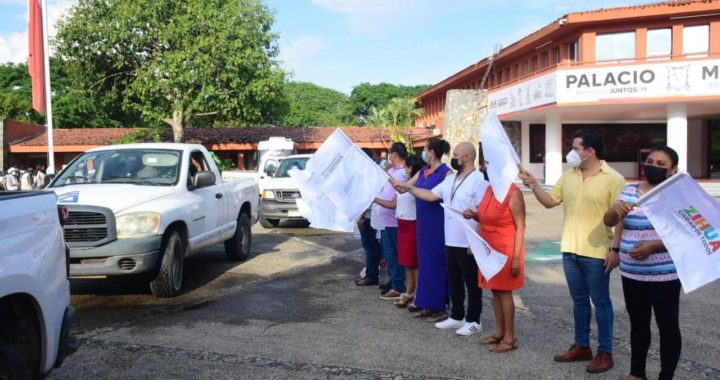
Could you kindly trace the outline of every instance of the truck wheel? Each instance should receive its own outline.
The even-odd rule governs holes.
[[[162,298],[173,297],[179,294],[181,288],[183,272],[184,245],[179,233],[173,230],[164,240],[162,244],[162,260],[160,264],[159,272],[156,277],[150,283],[151,292],[154,296]]]
[[[31,375],[25,363],[25,361],[20,351],[16,346],[8,344],[7,342],[0,341],[0,379],[30,379]]]
[[[226,254],[229,260],[236,261],[244,260],[250,251],[251,245],[251,224],[250,217],[243,212],[238,219],[235,233],[232,238],[231,238],[224,242]]]
[[[259,216],[259,221],[262,227],[270,229],[273,228],[277,227],[279,223],[279,219],[266,219],[261,213]]]

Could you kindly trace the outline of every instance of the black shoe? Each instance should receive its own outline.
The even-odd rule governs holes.
[[[367,279],[362,279],[355,281],[355,283],[358,286],[371,286],[378,285],[378,281],[371,281]]]
[[[387,282],[387,283],[379,285],[379,288],[385,292],[393,288],[391,282]]]

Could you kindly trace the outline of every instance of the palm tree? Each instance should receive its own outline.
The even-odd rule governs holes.
[[[386,148],[389,149],[389,146],[384,137],[388,123],[388,110],[384,108],[378,109],[374,105],[370,107],[368,115],[366,119],[367,124],[377,130],[382,141]]]

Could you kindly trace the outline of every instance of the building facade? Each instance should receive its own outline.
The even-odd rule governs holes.
[[[581,129],[592,129],[604,136],[606,143],[606,161],[629,179],[642,176],[641,165],[649,148],[664,143],[679,151],[680,169],[701,180],[720,177],[720,46],[720,0],[686,0],[573,13],[565,15],[532,34],[440,82],[419,95],[427,114],[416,121],[419,126],[434,126],[442,130],[445,108],[445,93],[451,89],[485,89],[488,111],[496,113],[502,121],[520,123],[520,152],[524,167],[550,185],[555,183],[565,168],[564,156],[570,149],[572,136]]]

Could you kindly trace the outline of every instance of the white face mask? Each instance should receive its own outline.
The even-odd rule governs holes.
[[[566,155],[566,159],[567,163],[570,167],[576,167],[580,165],[582,161],[582,159],[578,153],[573,149]]]

